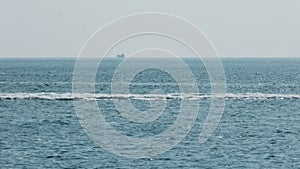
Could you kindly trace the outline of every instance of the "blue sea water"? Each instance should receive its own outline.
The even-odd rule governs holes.
[[[93,142],[84,131],[77,118],[73,103],[74,99],[86,99],[88,95],[81,95],[74,97],[72,93],[72,76],[76,60],[72,58],[0,58],[0,168],[300,168],[300,58],[223,58],[222,61],[226,76],[227,88],[226,103],[222,118],[216,130],[206,143],[198,144],[198,137],[210,105],[210,97],[203,97],[200,101],[200,108],[196,122],[188,135],[174,148],[153,158],[132,159],[115,155],[103,149]],[[147,110],[150,106],[146,96],[154,89],[161,89],[165,94],[172,94],[181,92],[175,81],[169,74],[156,69],[147,69],[137,74],[130,85],[130,92],[135,98],[127,98],[123,96],[108,96],[111,92],[111,82],[114,72],[122,60],[111,58],[103,60],[98,71],[95,86],[96,93],[101,94],[92,98],[97,100],[98,104],[108,123],[123,134],[132,137],[147,137],[159,134],[167,129],[175,121],[180,105],[180,98],[169,98],[163,115],[155,121],[148,124],[133,123],[120,116],[114,105],[113,99],[132,99],[132,104],[141,111]],[[200,61],[187,57],[184,62],[189,66],[198,82],[199,94],[205,96],[210,94],[210,85],[208,75]],[[163,58],[162,62],[168,63],[168,58]],[[146,57],[143,61],[147,62]]]

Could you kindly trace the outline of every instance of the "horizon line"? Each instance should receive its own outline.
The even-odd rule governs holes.
[[[300,58],[300,55],[290,56],[265,56],[259,55],[261,56],[219,56],[219,58]],[[78,58],[78,56],[1,56],[0,54],[0,58]],[[175,57],[173,56],[150,56],[152,57],[146,56],[133,56],[131,57],[138,58],[166,58]],[[190,58],[195,57],[197,56],[179,56],[185,58]],[[85,57],[88,58],[96,58],[99,56],[88,56],[90,57]],[[111,58],[116,58],[116,56],[106,56],[104,57]],[[207,56],[203,56],[203,58],[207,58]]]

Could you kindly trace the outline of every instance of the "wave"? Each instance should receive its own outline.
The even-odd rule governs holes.
[[[68,85],[73,83],[72,81],[66,82],[57,81],[49,82],[25,82],[27,81],[12,82],[0,81],[0,84],[5,85],[21,85],[19,84],[26,85],[38,85],[53,84]],[[174,82],[163,82],[165,83],[155,82],[118,82],[118,83],[126,85],[131,84],[129,85],[143,86],[147,85],[151,86],[155,85],[162,86],[168,86],[166,85],[173,86],[178,86],[178,84]],[[274,84],[268,83],[249,84],[241,83],[229,83],[227,82],[226,86],[238,86],[242,87],[243,86],[247,87],[254,86],[274,86]],[[283,87],[298,87],[299,85],[299,83],[277,83],[276,86]],[[98,82],[92,83],[80,82],[77,84],[81,84],[100,85],[110,85],[113,83],[109,82]],[[188,86],[193,85],[192,83],[188,82],[184,82],[180,84]],[[206,83],[204,82],[200,84],[203,85],[211,86],[211,83]]]
[[[131,99],[136,100],[159,100],[180,99],[193,100],[208,99],[215,98],[238,99],[300,99],[300,94],[277,94],[255,93],[228,93],[224,95],[218,94],[213,95],[207,94],[182,94],[178,93],[166,94],[117,94],[89,93],[0,93],[0,100],[107,100],[120,99],[127,100]]]

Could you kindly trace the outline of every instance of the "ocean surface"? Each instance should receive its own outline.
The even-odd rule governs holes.
[[[76,60],[72,58],[0,58],[0,168],[164,168],[273,168],[300,168],[300,58],[223,58],[222,61],[226,77],[227,89],[225,109],[218,127],[211,137],[203,144],[198,143],[199,135],[210,106],[211,87],[208,75],[203,65],[199,60],[185,57],[184,61],[192,71],[198,84],[199,93],[180,95],[180,89],[174,78],[169,74],[157,69],[146,69],[137,74],[132,80],[129,86],[129,95],[111,93],[111,82],[116,69],[122,60],[114,58],[108,58],[101,62],[95,81],[95,93],[86,93],[72,94],[72,77]],[[129,158],[116,155],[103,149],[90,139],[80,124],[75,111],[73,101],[78,100],[92,100],[96,101],[108,124],[121,133],[130,137],[142,138],[156,135],[168,129],[176,119],[180,108],[181,99],[198,99],[200,107],[196,121],[188,135],[176,146],[163,154],[150,158]],[[136,123],[123,118],[114,105],[114,100],[123,100],[131,100],[134,107],[141,111],[145,111],[151,107],[151,100],[163,100],[167,103],[161,117],[150,123]],[[170,58],[160,59],[162,63],[168,63]],[[162,93],[150,93],[156,89],[161,89]],[[150,58],[145,58],[138,61],[148,62]]]

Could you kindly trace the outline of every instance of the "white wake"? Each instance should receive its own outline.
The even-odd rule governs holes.
[[[218,94],[213,95],[211,94],[182,94],[178,93],[166,94],[114,94],[92,93],[0,93],[0,100],[25,100],[23,99],[31,100],[62,100],[101,100],[124,99],[148,100],[158,100],[181,99],[193,100],[204,99],[217,98],[236,99],[300,99],[300,94],[278,94],[256,93],[228,93],[224,95]]]

